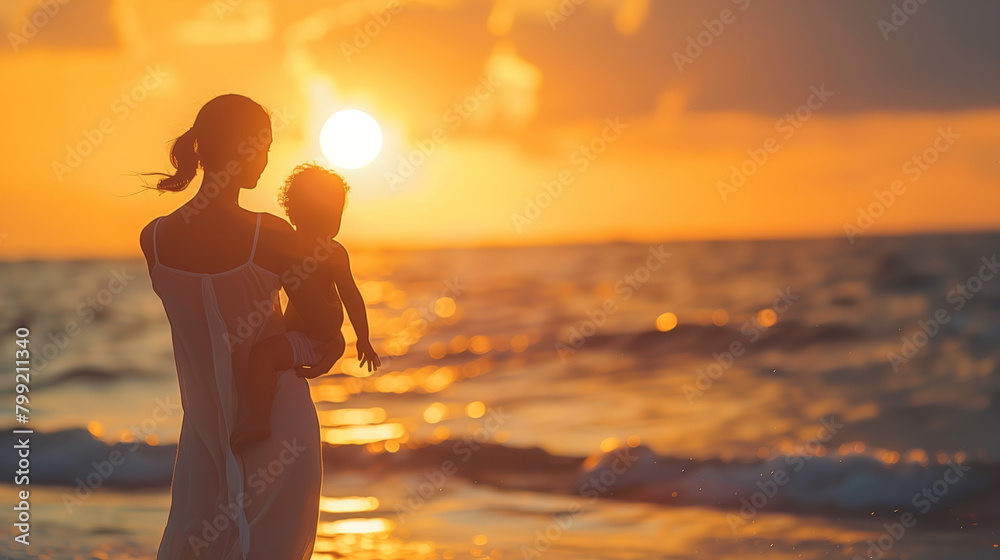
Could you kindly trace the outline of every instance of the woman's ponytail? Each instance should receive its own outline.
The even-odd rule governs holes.
[[[195,177],[199,166],[199,158],[196,148],[196,136],[194,126],[174,141],[170,154],[170,161],[177,171],[173,174],[159,181],[156,188],[161,191],[170,192],[179,192],[184,190]]]

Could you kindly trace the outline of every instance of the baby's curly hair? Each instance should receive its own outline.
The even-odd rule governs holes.
[[[342,189],[342,199],[341,212],[347,206],[347,196],[351,188],[341,174],[313,162],[308,162],[297,166],[287,178],[279,191],[278,200],[279,205],[285,210],[286,214],[293,225],[296,223],[295,216],[296,212],[295,208],[304,204],[309,204],[309,199],[318,196],[327,196],[332,193],[325,188],[320,192],[319,187],[330,187]]]

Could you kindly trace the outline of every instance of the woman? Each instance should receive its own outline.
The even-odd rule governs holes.
[[[176,173],[159,181],[157,190],[172,192],[184,190],[202,167],[205,175],[197,194],[177,210],[148,224],[139,237],[154,288],[169,318],[184,414],[172,480],[170,513],[156,559],[309,559],[316,534],[322,469],[318,421],[306,381],[291,370],[279,373],[268,438],[235,455],[229,444],[231,431],[249,412],[240,407],[250,349],[256,341],[285,330],[277,295],[282,286],[316,338],[330,339],[338,327],[318,285],[289,272],[301,260],[291,225],[274,215],[252,213],[238,206],[239,190],[254,188],[265,166],[271,139],[270,117],[262,107],[246,97],[230,94],[211,99],[199,112],[192,128],[175,140],[170,154]]]

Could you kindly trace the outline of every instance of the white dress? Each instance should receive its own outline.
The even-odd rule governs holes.
[[[260,225],[259,215],[248,262],[228,271],[212,274],[183,271],[160,264],[156,248],[156,231],[160,219],[154,224],[152,286],[161,299],[170,324],[184,416],[181,429],[171,488],[171,503],[167,524],[156,556],[157,560],[205,559],[216,560],[308,560],[312,553],[317,527],[322,472],[319,425],[307,382],[289,370],[278,373],[276,397],[271,412],[271,435],[267,440],[248,446],[242,454],[234,454],[229,443],[239,409],[233,374],[246,371],[251,346],[259,339],[284,332],[284,321],[278,306],[279,277],[253,262]]]

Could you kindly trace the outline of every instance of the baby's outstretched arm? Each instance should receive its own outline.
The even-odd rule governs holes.
[[[364,301],[352,275],[348,253],[344,247],[335,241],[337,249],[334,253],[331,264],[336,288],[345,307],[349,318],[357,336],[357,348],[358,358],[361,366],[367,365],[369,372],[377,370],[381,363],[380,359],[373,348],[369,339],[369,328]]]

